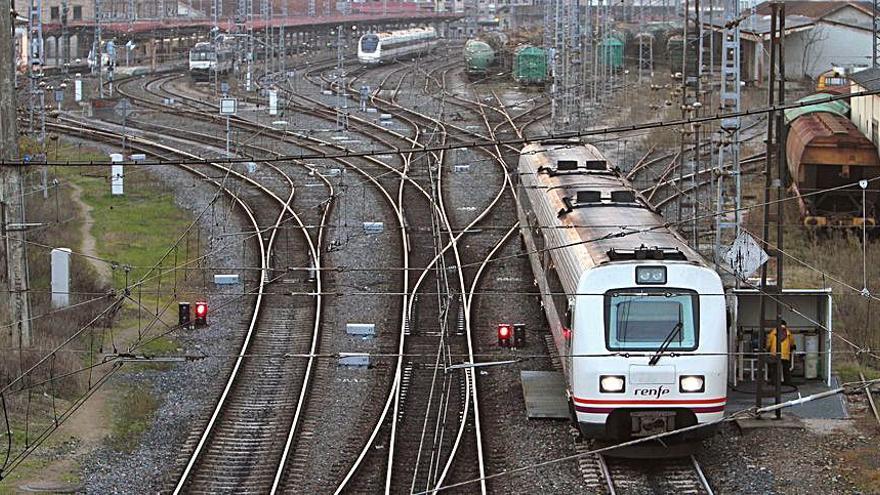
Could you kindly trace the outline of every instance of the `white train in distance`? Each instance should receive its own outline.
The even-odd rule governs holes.
[[[571,418],[585,437],[618,442],[631,440],[717,420],[723,416],[727,399],[727,307],[720,276],[675,232],[665,226],[666,220],[613,168],[593,145],[558,140],[527,144],[521,151],[519,162],[519,217],[523,238],[542,297],[542,304],[563,366]],[[713,434],[714,428],[698,428],[673,437],[684,449],[690,442]]]
[[[189,53],[189,70],[191,78],[195,81],[209,81],[216,75],[224,75],[229,73],[233,70],[235,59],[235,53],[230,43],[223,39],[219,39],[215,43],[205,42],[196,43]]]
[[[436,30],[432,27],[427,27],[377,33],[368,33],[361,36],[358,42],[358,59],[360,63],[370,65],[393,61],[409,55],[426,52],[438,43],[439,39]]]

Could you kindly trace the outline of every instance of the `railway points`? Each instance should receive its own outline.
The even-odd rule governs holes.
[[[359,3],[283,5],[188,5],[193,18],[44,22],[43,67],[19,96],[26,151],[39,162],[21,168],[25,220],[1,219],[5,230],[43,228],[46,233],[27,243],[29,263],[40,263],[46,248],[70,247],[75,277],[93,277],[77,263],[107,264],[114,275],[106,292],[78,294],[88,285],[73,280],[71,296],[106,298],[110,306],[97,316],[44,306],[42,280],[30,280],[35,330],[49,333],[38,349],[5,338],[3,353],[18,365],[0,369],[0,434],[0,491],[62,485],[94,493],[735,493],[872,491],[873,467],[848,455],[876,455],[869,388],[880,375],[873,305],[876,280],[875,209],[877,142],[852,115],[872,94],[844,98],[850,79],[870,90],[870,71],[833,67],[816,82],[796,77],[775,58],[750,81],[752,39],[733,22],[721,30],[715,17],[750,17],[733,4],[635,2],[626,6],[555,1],[506,9],[480,4]],[[82,250],[62,209],[64,182],[79,173],[109,178],[110,169],[100,158],[87,167],[67,165],[51,147],[57,142],[122,157],[123,177],[146,177],[170,191],[192,222],[154,267],[135,266]],[[127,452],[95,440],[78,450],[59,442],[65,425],[86,425],[101,399],[112,402],[110,423],[149,403]],[[72,30],[97,48],[79,64],[62,62],[62,33]],[[775,29],[769,51],[793,58],[799,32]],[[72,90],[71,70],[79,71],[77,94],[38,109],[39,91]],[[766,335],[785,321],[793,347],[767,348]],[[90,213],[128,208],[124,193]],[[776,21],[787,18],[779,2],[768,2]],[[115,225],[130,240],[140,226]],[[126,47],[125,64],[106,42]],[[17,323],[4,306],[0,325]],[[848,16],[865,10],[839,1]],[[741,118],[714,116],[740,110]],[[804,474],[802,465],[825,466]]]

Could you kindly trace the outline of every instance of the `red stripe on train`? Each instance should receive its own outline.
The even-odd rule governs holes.
[[[575,408],[578,412],[598,414],[611,414],[616,408],[603,408],[580,406],[575,406]],[[723,412],[726,406],[722,405],[709,407],[689,407],[688,409],[697,414]]]
[[[574,402],[582,404],[611,405],[686,405],[709,404],[726,403],[726,397],[710,399],[679,399],[657,400],[639,400],[619,399],[615,400],[597,399],[585,399],[574,397]]]

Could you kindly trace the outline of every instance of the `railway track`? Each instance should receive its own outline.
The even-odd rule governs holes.
[[[602,482],[600,488],[609,495],[675,494],[698,495],[713,495],[713,491],[698,462],[694,456],[676,459],[654,459],[647,467],[643,461],[619,459],[600,455],[594,456],[600,472]],[[585,472],[592,472],[588,468]]]
[[[316,195],[320,189],[306,188],[297,195],[294,182],[303,182],[296,174],[265,162],[256,178],[213,164],[249,187],[248,207],[258,219],[262,254],[267,268],[260,281],[261,290],[238,357],[215,408],[200,434],[191,438],[184,451],[192,451],[173,491],[247,491],[264,492],[278,485],[307,404],[321,335],[322,276],[321,255],[323,251],[324,227],[332,202],[333,190],[329,180],[312,168],[303,165],[297,170],[319,178],[328,192],[326,196]],[[302,235],[298,239],[277,243],[279,233],[290,234],[280,225],[293,219]],[[176,76],[161,76],[145,84],[154,95],[161,96],[151,85],[162,85]],[[311,272],[286,273],[286,266],[312,266]],[[313,213],[306,221],[292,208],[295,200],[302,211]],[[273,223],[262,217],[280,207],[280,212]],[[284,360],[285,353],[308,356],[304,359]],[[176,155],[192,159],[198,156],[169,148]],[[200,134],[194,137],[200,142],[211,142],[210,135]],[[263,287],[281,286],[279,291],[264,294]],[[320,226],[311,235],[305,221]],[[141,98],[135,97],[140,104],[151,105]],[[248,352],[260,357],[244,359]],[[185,129],[177,134],[197,134]]]
[[[509,189],[511,200],[515,196],[504,154],[518,151],[509,146],[492,149],[485,149],[505,175],[493,201],[465,220],[456,220],[443,198],[449,157],[437,152],[418,164],[413,153],[401,157],[398,166],[371,159],[338,160],[346,168],[355,171],[381,194],[397,220],[401,246],[402,290],[397,353],[401,356],[389,382],[389,392],[360,451],[343,447],[343,457],[354,456],[349,471],[339,473],[336,492],[428,490],[487,473],[482,450],[478,381],[473,367],[462,372],[463,379],[456,381],[442,377],[451,363],[446,355],[457,353],[453,345],[465,345],[469,363],[475,362],[471,318],[477,288],[490,260],[516,232],[515,224],[476,258],[459,250],[463,235],[490,215]],[[295,490],[306,477],[301,435],[321,413],[309,405],[307,384],[297,385],[297,379],[277,378],[278,369],[274,378],[257,373],[248,378],[292,400],[274,405],[294,415],[290,421],[265,422],[265,411],[245,407],[238,413],[233,401],[216,410],[175,491],[262,491],[271,476],[268,492]],[[459,105],[473,105],[486,126],[485,134],[445,122],[419,111],[403,107],[397,100],[406,77],[401,75],[389,90],[379,86],[372,94],[373,105],[391,111],[411,129],[408,134],[389,132],[370,122],[355,120],[354,130],[386,144],[402,142],[414,147],[429,145],[420,129],[430,126],[436,139],[450,140],[467,136],[492,140],[507,127],[522,138],[524,129],[543,118],[537,107],[512,117],[497,94],[491,94],[497,105],[457,97]],[[251,205],[250,212],[276,208],[281,213],[273,220],[258,219],[254,229],[272,233],[260,242],[263,261],[293,256],[277,242],[275,230],[295,215],[296,181],[280,168],[273,179],[290,187],[287,197],[271,186],[272,195],[264,191],[242,201]],[[146,89],[156,97],[173,93],[184,103],[172,110],[184,115],[217,111],[215,107],[176,85],[181,76],[170,76],[152,81]],[[320,344],[320,308],[311,318],[317,335],[306,343],[287,329],[269,330],[268,336],[251,344],[262,353],[292,341],[304,354],[313,355]],[[274,438],[283,437],[282,453],[258,458],[252,445],[238,451],[235,438],[258,436],[274,427]],[[428,228],[435,240],[432,257],[408,259],[418,225],[414,218],[424,215],[433,219]],[[333,142],[265,127],[259,131],[300,147],[316,146],[348,149]],[[320,259],[324,234],[311,238],[303,221],[298,221],[310,255],[294,264],[301,267]],[[328,122],[336,114],[332,109],[303,97],[299,109]],[[438,302],[435,309],[424,310],[426,297],[419,293],[433,283],[451,302]],[[445,91],[445,71],[441,66],[425,72],[425,92],[433,80],[440,91]],[[605,469],[614,480],[608,493],[625,493],[626,473]],[[435,335],[428,335],[428,321],[440,319],[435,313],[445,313],[450,325]],[[403,361],[403,354],[422,354],[434,356],[433,362]],[[299,391],[295,404],[282,382],[292,382]],[[269,156],[272,150],[246,145],[240,149]],[[234,125],[255,131],[257,124],[236,118]],[[323,292],[305,285],[291,287],[295,293]],[[401,469],[402,459],[407,459],[415,452],[415,467]],[[210,426],[228,421],[242,426],[239,430]],[[271,457],[274,471],[253,467]],[[324,226],[331,202],[327,202],[322,219],[307,223]],[[381,479],[363,472],[385,467]],[[227,387],[222,394],[236,397],[240,390]],[[396,177],[396,187],[389,187],[384,175]],[[218,471],[239,472],[225,481]],[[475,265],[469,277],[459,267]],[[260,394],[242,400],[259,402],[264,396]],[[463,336],[457,344],[450,344],[449,336]],[[302,376],[309,377],[315,373],[310,364]],[[241,175],[235,179],[260,189]],[[423,414],[414,414],[426,405],[434,404]],[[224,451],[213,457],[199,451]],[[325,180],[331,199],[334,193],[330,181]],[[400,70],[418,71],[423,69],[414,65]],[[296,322],[299,315],[280,315]],[[240,479],[243,472],[252,472],[244,482]],[[263,270],[274,273],[270,261]],[[292,425],[282,431],[276,423]],[[663,186],[674,189],[675,179]],[[493,123],[487,113],[501,118]],[[417,383],[431,384],[421,391]],[[374,422],[360,419],[362,427]],[[279,282],[269,277],[265,285]],[[219,410],[233,411],[225,417]],[[204,119],[218,123],[216,116]],[[488,491],[484,481],[480,491]],[[415,198],[423,205],[414,207]],[[314,272],[322,273],[320,263]],[[417,174],[425,169],[427,177]],[[383,80],[391,80],[392,71]],[[254,181],[266,187],[262,179]]]
[[[402,108],[391,99],[397,92],[403,78],[402,76],[397,79],[397,84],[392,91],[386,93],[381,85],[373,92],[373,104],[394,112],[401,118],[408,123],[417,136],[420,125],[426,124],[438,130],[437,135],[448,136],[443,122],[418,114],[414,115],[406,109]],[[465,427],[471,428],[467,423],[467,416],[459,423],[458,429],[454,431],[454,442],[447,462],[437,462],[437,454],[432,452],[428,462],[429,466],[425,468],[416,467],[415,471],[416,475],[422,473],[426,470],[434,472],[434,483],[441,487],[454,462],[458,465],[471,464],[455,459],[463,442],[468,443],[464,436]],[[463,279],[459,278],[458,292],[468,295],[464,298],[458,299],[458,310],[450,310],[458,313],[459,317],[458,327],[461,332],[468,335],[468,343],[473,339],[469,328],[470,308],[473,298],[473,292],[479,277],[473,277],[470,290],[463,286]],[[435,386],[438,366],[436,363],[433,367],[423,367],[432,377],[432,388],[427,401],[432,402],[434,390],[443,390],[440,400],[448,404],[453,392],[447,382],[439,387]],[[417,367],[408,362],[404,369],[404,383],[400,388],[401,394],[407,397],[406,402],[412,402],[412,391],[411,384],[418,381],[413,378],[417,373]],[[441,182],[443,176],[442,167],[443,159],[442,155],[433,155],[433,161],[438,164],[438,172],[435,177],[438,182],[436,190],[442,191],[435,201],[441,212],[446,209],[442,206],[444,188]],[[487,215],[497,202],[506,187],[509,187],[509,178],[504,174],[505,180],[496,197],[492,200],[492,204],[479,212],[476,218],[461,230],[465,231]],[[468,403],[476,395],[476,387],[470,384],[470,378],[465,381],[463,389],[459,395],[459,399],[464,398],[462,408],[466,411],[472,407]],[[469,452],[476,452],[475,464],[480,468],[485,464],[479,460],[482,442],[480,426],[475,426],[473,430],[474,434],[473,449],[468,449]],[[447,246],[451,245],[453,257],[452,262],[454,266],[461,266],[461,254],[456,252],[458,235],[452,238]],[[422,460],[421,455],[425,441],[425,432],[429,414],[425,414],[421,427],[423,432],[420,441],[420,446],[415,450],[420,453],[417,457],[417,465]],[[449,219],[450,215],[447,211],[446,214],[440,213],[439,222],[443,224],[447,232],[454,230],[450,224]],[[435,437],[448,437],[447,430],[438,428],[435,432]],[[385,76],[382,80],[387,82],[395,72],[408,69],[405,67],[400,67]],[[325,83],[333,87],[334,81],[326,77],[320,84],[323,88]],[[482,475],[479,472],[462,476],[463,473],[458,473],[459,478]],[[380,98],[376,95],[390,94],[389,99]],[[474,423],[478,425],[477,413],[473,412]],[[501,244],[495,244],[490,252],[494,252]],[[409,141],[412,146],[418,145],[413,139]],[[429,478],[425,486],[430,486],[431,482]],[[510,231],[503,238],[509,238]],[[392,483],[386,486],[398,486]],[[473,355],[472,347],[468,350]],[[442,422],[438,416],[437,423]],[[389,474],[389,478],[397,475]],[[480,267],[485,267],[485,261]],[[473,411],[479,411],[474,406]],[[405,113],[405,118],[400,114]],[[426,189],[431,183],[426,184]],[[473,399],[475,403],[479,399]],[[390,467],[394,463],[388,463]],[[414,296],[413,301],[417,300]],[[414,474],[413,479],[417,478]],[[482,272],[481,268],[478,273]]]
[[[186,170],[221,188],[238,203],[259,235],[254,236],[260,255],[260,268],[253,307],[238,355],[218,401],[201,434],[194,438],[188,462],[173,492],[225,491],[244,492],[265,492],[271,487],[278,471],[278,459],[283,457],[285,434],[296,429],[298,413],[305,403],[314,359],[288,361],[279,353],[314,354],[320,329],[321,295],[320,271],[316,271],[315,280],[290,278],[285,269],[276,264],[277,260],[292,260],[296,266],[308,266],[309,260],[320,268],[320,255],[302,220],[293,207],[295,188],[291,177],[279,169],[273,169],[272,187],[218,163],[204,166],[181,166]],[[174,145],[132,136],[129,141],[132,147],[151,154],[196,159],[197,155],[179,148],[184,142],[176,138]],[[117,140],[119,133],[104,126],[53,124],[53,130],[98,139]],[[292,218],[303,236],[298,240],[279,241],[286,235],[284,226]],[[225,183],[228,178],[251,186],[244,192],[232,193]],[[221,171],[227,179],[222,181],[212,177],[212,171]],[[286,296],[287,291],[303,294],[314,292],[313,296]],[[267,289],[284,284],[284,290],[276,292]],[[287,187],[286,194],[277,191],[285,182]],[[324,216],[331,202],[325,202]],[[319,229],[317,240],[320,244],[322,233]]]

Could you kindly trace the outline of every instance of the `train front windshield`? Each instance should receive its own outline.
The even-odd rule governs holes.
[[[214,52],[208,51],[196,51],[194,50],[190,52],[190,61],[211,61],[215,60],[216,56]]]
[[[615,291],[607,293],[605,297],[605,319],[607,348],[612,351],[629,350],[658,350],[666,340],[670,340],[666,350],[695,350],[698,343],[698,296],[688,291],[647,291],[634,289],[627,291]]]
[[[371,53],[375,52],[379,44],[379,37],[376,35],[364,35],[361,41],[361,51],[365,53]]]

